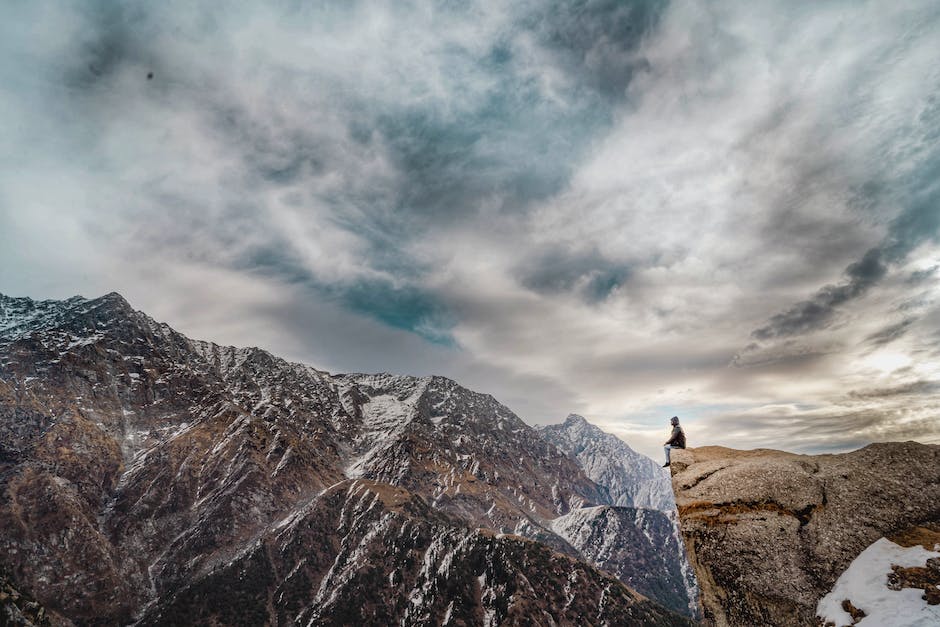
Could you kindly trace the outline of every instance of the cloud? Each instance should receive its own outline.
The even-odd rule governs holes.
[[[572,411],[655,444],[661,413],[688,418],[690,427],[719,434],[726,445],[767,442],[785,414],[784,447],[824,448],[830,432],[808,428],[816,419],[854,431],[837,446],[904,431],[909,415],[880,391],[936,380],[938,224],[940,73],[934,60],[940,17],[932,2],[747,5],[727,3],[526,0],[510,4],[415,2],[267,3],[221,9],[210,3],[168,2],[142,8],[97,1],[14,3],[0,29],[0,133],[0,292],[52,297],[121,291],[131,302],[193,335],[238,344],[255,344],[332,369],[441,373],[498,396],[532,422],[559,420]],[[933,399],[928,384],[914,402],[918,413]]]
[[[584,251],[569,251],[558,249],[548,249],[537,253],[521,262],[519,272],[519,281],[525,287],[537,292],[555,293],[578,292],[590,301],[602,300],[628,279],[630,272],[628,265],[607,259],[595,249]]]
[[[913,317],[908,317],[896,323],[891,324],[866,337],[867,342],[877,345],[882,345],[890,343],[904,335],[912,324],[918,320]]]
[[[419,259],[408,250],[411,244],[482,216],[520,213],[562,189],[588,142],[610,125],[613,111],[642,62],[633,52],[655,25],[664,4],[593,1],[574,7],[564,3],[526,3],[510,8],[417,1],[385,5],[354,2],[340,9],[321,5],[263,4],[240,11],[217,12],[208,5],[176,3],[134,8],[104,3],[20,7],[22,20],[43,22],[57,44],[54,51],[40,41],[27,42],[21,67],[6,66],[16,79],[33,73],[39,82],[13,99],[11,117],[42,106],[42,117],[62,118],[66,145],[54,151],[65,158],[85,154],[98,168],[86,174],[102,196],[72,210],[85,213],[103,237],[168,255],[192,255],[221,266],[285,273],[353,309],[419,333],[448,306],[422,285],[435,259]]]
[[[860,261],[851,264],[845,271],[846,281],[838,286],[823,286],[810,300],[801,302],[782,313],[773,316],[767,325],[752,332],[752,337],[761,340],[797,335],[824,328],[830,324],[839,307],[863,294],[887,273],[887,268],[882,261],[882,251],[878,249],[870,249]]]

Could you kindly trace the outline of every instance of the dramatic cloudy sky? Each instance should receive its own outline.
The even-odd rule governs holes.
[[[231,3],[11,0],[0,11],[0,293],[48,298],[121,292],[134,306],[194,337],[262,348],[333,371],[440,373],[498,397],[530,423],[556,422],[577,411],[652,455],[665,437],[668,416],[681,415],[692,442],[836,452],[880,440],[940,441],[940,9],[936,2],[628,2],[572,0]]]

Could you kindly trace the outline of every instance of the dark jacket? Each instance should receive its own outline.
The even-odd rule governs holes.
[[[678,425],[673,427],[671,438],[664,444],[684,449],[686,446],[686,439],[682,428]]]

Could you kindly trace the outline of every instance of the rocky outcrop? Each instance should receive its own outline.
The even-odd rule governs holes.
[[[36,601],[27,595],[23,594],[5,575],[0,574],[0,625],[12,627],[47,627],[52,624],[44,608]]]
[[[851,562],[867,547],[880,538],[896,536],[916,526],[940,522],[940,446],[907,442],[874,444],[847,454],[808,456],[769,450],[741,451],[719,447],[706,447],[673,452],[672,478],[683,536],[699,583],[706,625],[816,625],[816,605]]]

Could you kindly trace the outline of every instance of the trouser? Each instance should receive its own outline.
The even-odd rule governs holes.
[[[664,448],[665,456],[665,460],[667,463],[671,463],[671,459],[670,454],[672,449],[678,449],[682,447],[671,445],[665,445]]]

